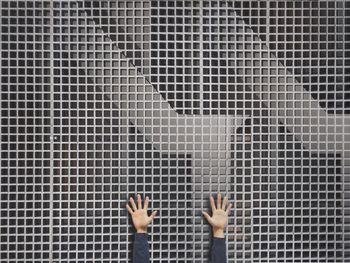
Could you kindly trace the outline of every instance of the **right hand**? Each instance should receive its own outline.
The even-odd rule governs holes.
[[[152,221],[158,212],[154,210],[150,216],[147,215],[147,211],[149,202],[149,199],[147,195],[144,202],[144,206],[142,209],[141,197],[138,193],[137,198],[138,207],[137,208],[133,198],[131,197],[130,196],[130,201],[132,208],[127,204],[126,206],[130,214],[131,214],[134,226],[136,229],[137,233],[147,233],[147,228],[148,226]]]
[[[207,212],[202,212],[204,216],[212,227],[213,232],[213,236],[219,238],[224,238],[224,234],[225,228],[228,222],[228,217],[232,204],[227,202],[229,201],[228,200],[227,196],[223,199],[222,205],[221,203],[221,195],[222,194],[218,193],[217,200],[217,206],[215,206],[214,198],[211,195],[210,199],[212,211],[212,216],[210,217]],[[227,204],[229,206],[226,208]]]

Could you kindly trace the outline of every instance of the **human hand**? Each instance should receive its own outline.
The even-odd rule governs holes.
[[[158,212],[154,210],[150,216],[147,215],[147,211],[149,202],[149,199],[147,195],[144,202],[144,206],[142,209],[141,198],[140,194],[138,194],[137,197],[137,202],[138,206],[137,208],[133,198],[131,196],[130,198],[130,202],[133,209],[132,210],[128,204],[126,206],[130,214],[131,214],[134,226],[136,229],[137,233],[147,233],[147,228],[148,226],[152,221]]]
[[[211,195],[210,199],[212,210],[212,217],[209,216],[207,212],[202,212],[204,216],[212,227],[213,231],[213,236],[216,237],[220,238],[224,238],[224,231],[228,221],[228,215],[232,206],[232,204],[228,202],[228,197],[226,196],[223,200],[222,205],[221,202],[221,195],[222,194],[218,193],[217,200],[217,206],[215,206],[214,198]],[[226,210],[225,209],[228,204],[228,206]]]

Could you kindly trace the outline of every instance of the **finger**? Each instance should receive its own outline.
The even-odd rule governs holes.
[[[226,213],[228,216],[232,207],[232,203],[230,203],[226,211]]]
[[[217,196],[217,209],[221,209],[221,196],[220,191]]]
[[[209,221],[210,217],[208,213],[203,211],[202,213],[207,220]]]
[[[156,211],[153,211],[150,217],[150,221],[152,221],[155,217],[157,213],[157,209]]]
[[[144,202],[144,210],[146,210],[147,212],[149,202],[149,198],[147,195]]]
[[[130,202],[134,211],[138,210],[137,209],[136,205],[133,198],[131,196],[130,198]]]
[[[142,209],[141,198],[140,194],[138,194],[137,197],[138,209]]]
[[[208,222],[209,223],[211,224],[212,220],[208,213],[206,212],[202,212],[202,213]]]
[[[223,200],[222,208],[225,212],[225,209],[227,205],[228,201],[228,197],[226,195]]]
[[[217,210],[216,209],[214,198],[211,196],[210,199],[212,210],[213,211]]]
[[[127,209],[131,215],[134,213],[133,211],[128,204],[126,205]]]

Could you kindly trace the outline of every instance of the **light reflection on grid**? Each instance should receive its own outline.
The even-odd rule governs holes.
[[[209,229],[201,217],[200,211],[208,208],[208,194],[221,190],[235,200],[235,210],[228,226],[227,242],[229,262],[249,262],[254,259],[269,260],[344,261],[346,248],[346,189],[349,139],[345,136],[349,123],[346,114],[348,105],[345,45],[345,13],[349,6],[343,1],[323,1],[319,3],[244,1],[72,1],[35,2],[7,2],[2,3],[2,52],[2,79],[17,85],[2,84],[2,105],[13,111],[2,111],[2,141],[7,143],[2,144],[2,213],[1,260],[5,262],[23,258],[28,261],[52,258],[57,261],[103,261],[126,262],[130,256],[132,229],[125,210],[125,200],[137,191],[150,196],[154,207],[161,210],[152,227],[151,262],[207,262],[210,244]],[[50,135],[55,138],[52,151],[54,160],[53,175],[50,182],[48,162],[44,162],[35,177],[35,198],[39,198],[38,207],[44,206],[45,211],[35,210],[35,228],[27,218],[33,211],[29,209],[22,213],[23,201],[16,208],[9,200],[31,199],[31,177],[24,178],[21,166],[23,148],[11,148],[11,138],[21,147],[20,141],[31,142],[30,115],[26,116],[26,138],[19,137],[23,128],[20,108],[29,109],[32,96],[20,97],[22,73],[48,84],[53,83],[53,91],[47,85],[43,92],[38,84],[38,103],[44,103],[44,109],[35,113],[46,117],[34,127],[36,132],[42,128],[46,137],[36,137],[41,144],[35,144],[37,160],[34,166],[41,165],[38,150],[49,156]],[[32,8],[40,18],[32,21],[39,33],[33,46],[25,46],[27,50],[51,49],[40,42],[50,42],[49,7],[53,8],[52,49],[54,73],[51,79],[44,60],[36,59],[35,72],[29,69],[34,66],[27,62],[27,72],[23,72],[19,52],[16,56],[8,50],[21,50],[23,28],[10,26],[23,23],[22,15],[32,16]],[[316,33],[314,18],[323,26],[325,15],[330,28],[335,28],[336,34],[324,32]],[[297,19],[301,11],[303,16],[302,25],[303,35],[289,33],[299,31]],[[327,71],[323,66],[325,35],[328,50]],[[34,237],[35,245],[29,235],[19,235],[24,231],[43,231]],[[50,245],[48,205],[52,214],[52,241]],[[26,154],[27,170],[31,171],[31,154]],[[48,122],[50,108],[54,111],[53,123]],[[270,18],[269,27],[264,26],[268,9]],[[32,94],[32,85],[26,85],[26,94]],[[18,112],[16,118],[8,118],[6,114],[14,114],[14,108]],[[50,204],[47,192],[52,192],[54,201]],[[51,52],[43,52],[41,57],[49,59]],[[15,215],[17,228],[10,226]],[[40,62],[45,63],[42,72],[38,67]],[[53,92],[53,102],[49,100],[49,92]],[[51,124],[54,129],[52,135],[48,128]],[[16,234],[7,238],[3,233]],[[327,107],[328,115],[320,107]],[[307,95],[310,89],[313,97]]]

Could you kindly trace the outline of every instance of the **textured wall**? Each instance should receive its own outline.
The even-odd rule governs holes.
[[[229,262],[275,261],[332,262],[350,262],[350,59],[349,31],[350,4],[347,0],[295,1],[182,1],[105,0],[49,1],[0,1],[1,72],[1,262],[129,262],[133,229],[125,207],[128,197],[137,193],[150,196],[152,207],[160,210],[151,228],[151,262],[207,262],[210,244],[210,228],[202,218],[201,211],[209,209],[208,196],[219,191],[227,195],[235,204],[226,235]]]

